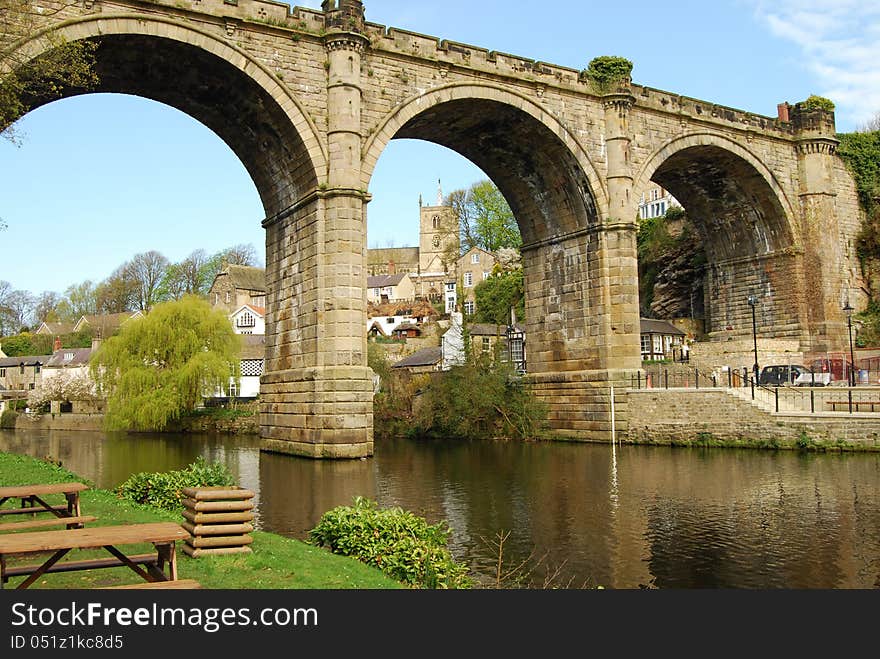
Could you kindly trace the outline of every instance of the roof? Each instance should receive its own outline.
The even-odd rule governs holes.
[[[397,286],[405,278],[409,276],[408,272],[399,274],[391,275],[381,275],[369,276],[367,279],[367,288],[382,288],[390,286]]]
[[[47,334],[58,335],[69,334],[73,332],[76,323],[66,322],[43,322],[35,333],[38,334]]]
[[[668,321],[663,320],[640,318],[640,334],[654,334],[675,335],[684,336],[685,332],[676,327]]]
[[[85,323],[96,330],[100,330],[100,334],[103,338],[107,338],[126,321],[134,317],[142,317],[143,313],[140,311],[133,312],[121,312],[112,314],[98,315],[83,315],[75,326]]]
[[[46,368],[78,367],[88,364],[92,352],[92,348],[81,348],[75,349],[69,348],[55,351],[54,353],[46,364]]]
[[[410,322],[405,322],[394,328],[394,332],[414,330],[421,333],[421,328],[417,325]]]
[[[241,359],[265,359],[265,335],[242,335]]]
[[[247,309],[255,313],[261,317],[265,317],[265,308],[249,304],[244,304],[233,312],[230,316],[234,316],[241,312],[242,310]]]
[[[266,282],[265,269],[257,267],[238,265],[229,265],[217,275],[228,274],[234,288],[237,289],[266,292]]]
[[[435,347],[425,348],[418,351],[398,362],[391,367],[393,368],[406,368],[422,366],[433,366],[439,363],[442,358],[442,347]]]
[[[44,365],[50,360],[51,355],[43,355],[41,356],[13,356],[0,359],[0,367],[8,367],[19,366],[23,364],[26,366],[33,366],[37,364]]]
[[[467,331],[472,336],[506,336],[507,332],[507,326],[505,325],[485,324],[481,323],[467,324]],[[520,323],[516,323],[515,328],[521,332],[525,332],[525,326]]]

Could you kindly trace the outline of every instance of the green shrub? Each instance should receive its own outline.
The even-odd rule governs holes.
[[[814,110],[818,109],[830,112],[835,110],[835,104],[830,99],[816,95],[810,95],[801,105],[808,110]]]
[[[380,510],[374,501],[356,496],[353,506],[340,506],[325,513],[309,534],[310,544],[327,547],[333,553],[356,558],[362,562],[375,567],[400,582],[424,589],[451,589],[470,588],[472,584],[465,564],[456,563],[446,545],[451,531],[445,521],[431,526],[425,519],[397,507]]]
[[[423,391],[414,410],[412,435],[419,437],[431,437],[477,439],[515,439],[526,440],[538,438],[546,429],[547,406],[536,398],[522,378],[516,377],[509,364],[478,359],[436,375]]]
[[[16,411],[12,407],[11,405],[7,405],[0,417],[0,428],[9,429],[15,428],[17,415]]]
[[[593,59],[583,73],[595,92],[605,94],[616,90],[618,86],[629,82],[634,63],[627,59],[617,56],[601,56]]]
[[[167,472],[148,473],[144,472],[134,474],[116,488],[116,493],[137,503],[150,505],[173,512],[182,510],[181,497],[181,489],[188,487],[230,486],[234,484],[233,476],[224,465],[218,463],[210,464],[204,458],[199,457],[185,469]]]

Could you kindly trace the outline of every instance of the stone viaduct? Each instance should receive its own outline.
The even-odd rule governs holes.
[[[501,190],[517,217],[524,240],[529,377],[537,393],[551,404],[552,428],[573,440],[604,440],[611,434],[610,397],[640,366],[636,236],[638,199],[652,180],[679,199],[700,228],[708,256],[707,329],[752,332],[748,295],[758,295],[761,336],[796,338],[806,350],[840,347],[847,327],[840,308],[845,300],[860,301],[858,268],[853,244],[861,219],[853,180],[837,156],[833,112],[784,106],[778,117],[763,117],[627,82],[612,93],[596,94],[580,71],[366,22],[361,1],[327,0],[321,12],[260,0],[79,0],[42,19],[46,30],[15,45],[25,59],[45,55],[57,42],[50,35],[97,40],[98,91],[134,94],[174,106],[209,127],[237,154],[253,179],[265,209],[268,302],[267,357],[262,399],[262,445],[265,450],[317,457],[365,457],[373,454],[371,373],[366,362],[365,312],[366,221],[371,175],[385,147],[394,138],[419,138],[453,149],[480,167]],[[626,396],[621,394],[617,413],[625,419]]]

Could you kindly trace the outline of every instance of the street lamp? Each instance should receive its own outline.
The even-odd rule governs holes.
[[[754,363],[753,367],[755,383],[758,384],[759,371],[756,324],[756,310],[755,308],[758,300],[755,295],[750,295],[748,298],[748,303],[751,308],[754,350]]]
[[[843,307],[843,311],[847,317],[849,337],[850,354],[851,358],[850,376],[849,378],[851,387],[855,387],[855,367],[852,332],[852,315],[854,310],[851,306],[848,299]]]

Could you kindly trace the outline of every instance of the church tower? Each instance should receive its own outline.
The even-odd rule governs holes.
[[[420,204],[420,249],[419,258],[420,273],[424,275],[454,273],[459,254],[460,244],[459,229],[457,219],[451,207],[443,205],[442,189],[438,180],[438,194],[435,206],[424,206]]]

